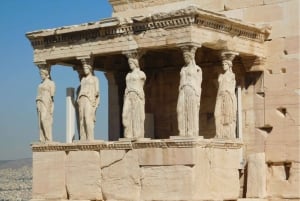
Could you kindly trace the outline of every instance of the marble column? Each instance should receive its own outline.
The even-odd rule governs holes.
[[[120,137],[120,126],[121,128],[120,121],[120,113],[119,94],[119,88],[118,84],[116,80],[116,76],[114,72],[106,72],[105,75],[108,82],[108,100],[109,104],[108,107],[109,119],[109,127],[108,125],[109,139],[111,141],[118,140]]]

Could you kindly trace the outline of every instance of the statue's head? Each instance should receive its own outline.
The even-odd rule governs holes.
[[[232,61],[230,60],[224,60],[222,61],[223,67],[223,68],[225,71],[233,69],[232,68]]]
[[[134,68],[139,68],[139,63],[137,58],[129,58],[128,61],[129,66],[131,70],[136,69]]]
[[[86,59],[82,59],[81,62],[82,62],[82,66],[84,75],[94,74],[93,73],[93,69],[91,63],[91,61]]]
[[[186,64],[188,64],[195,61],[195,55],[197,48],[198,47],[192,46],[184,46],[186,47],[182,47],[184,60]]]
[[[39,72],[42,80],[44,80],[48,78],[50,78],[50,66],[45,64],[41,65],[38,65],[39,69]]]

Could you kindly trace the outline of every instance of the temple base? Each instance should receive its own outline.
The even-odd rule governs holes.
[[[185,139],[147,140],[141,141],[124,141],[87,143],[59,144],[33,144],[33,200],[111,200],[126,201],[154,200],[158,201],[167,200],[177,201],[182,200],[238,200],[240,188],[239,175],[241,142],[236,140],[218,142],[213,140],[197,139]]]

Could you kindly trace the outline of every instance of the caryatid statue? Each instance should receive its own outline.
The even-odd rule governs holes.
[[[216,131],[216,138],[229,139],[236,139],[236,133],[237,111],[237,99],[235,94],[235,90],[236,84],[235,75],[232,70],[232,62],[237,53],[229,52],[224,52],[221,54],[222,58],[223,73],[219,74],[218,79],[218,83],[219,85],[217,95],[214,115],[215,119]]]
[[[186,46],[182,48],[185,64],[182,68],[180,74],[179,95],[178,97],[177,108],[178,128],[180,136],[199,136],[199,115],[201,94],[202,72],[201,68],[196,64],[195,59],[195,54],[198,47],[192,46]]]
[[[80,125],[79,108],[78,102],[79,94],[81,86],[79,85],[76,89],[76,101],[74,101],[75,112],[76,118],[76,125],[79,136],[79,140],[80,138]],[[80,83],[83,77],[84,77],[84,73],[83,68],[81,65],[74,67],[74,70],[76,70],[78,75],[78,76]]]
[[[96,110],[99,104],[100,95],[99,94],[99,82],[98,78],[94,75],[93,70],[90,59],[82,59],[83,76],[80,83],[80,89],[78,93],[77,99],[79,118],[80,136],[80,140],[87,141],[94,140],[94,130],[96,119]]]
[[[144,138],[145,106],[145,100],[144,89],[143,89],[146,78],[146,76],[144,72],[140,70],[139,62],[137,54],[128,54],[128,61],[131,71],[127,74],[126,79],[126,87],[124,95],[124,100],[122,116],[122,120],[124,128],[124,138]]]
[[[52,129],[53,119],[54,103],[55,87],[55,83],[51,80],[50,73],[50,66],[46,64],[42,64],[38,65],[40,73],[41,79],[42,80],[38,87],[36,102],[38,118],[40,141],[44,143],[53,141],[52,140]]]

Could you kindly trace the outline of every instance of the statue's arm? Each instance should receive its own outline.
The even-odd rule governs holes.
[[[181,90],[182,87],[185,83],[185,74],[184,69],[181,69],[180,76],[179,90]]]
[[[55,82],[54,84],[53,80],[50,88],[50,92],[52,100],[53,101],[54,101],[54,97],[56,89]]]
[[[141,78],[142,80],[146,80],[146,76],[144,72],[142,71],[140,72]]]
[[[95,82],[96,92],[95,97],[96,95],[96,106],[97,108],[100,102],[100,92],[99,87],[100,89],[99,85],[99,81],[97,77],[95,75]]]

